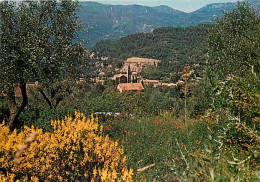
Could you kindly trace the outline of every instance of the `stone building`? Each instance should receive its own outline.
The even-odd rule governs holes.
[[[121,72],[127,72],[130,67],[130,71],[133,72],[140,73],[142,70],[143,69],[149,66],[154,66],[158,67],[158,65],[160,61],[160,60],[151,59],[147,58],[143,58],[133,57],[132,58],[128,58],[124,63],[124,65],[122,69],[121,68]]]

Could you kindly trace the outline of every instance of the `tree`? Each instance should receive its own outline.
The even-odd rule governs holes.
[[[218,20],[216,25],[211,32],[208,39],[208,53],[210,62],[210,66],[216,71],[220,78],[224,78],[228,76],[234,75],[239,76],[251,76],[250,73],[256,74],[259,70],[259,62],[257,59],[259,56],[259,38],[257,34],[259,35],[259,21],[260,21],[255,12],[251,10],[250,4],[246,3],[238,3],[237,7],[231,12],[226,14],[219,20]]]
[[[142,69],[142,76],[146,79],[158,80],[162,78],[164,75],[163,71],[162,71],[156,67],[154,66],[150,66],[146,67],[143,71]]]
[[[260,19],[252,9],[249,3],[238,3],[237,7],[229,13],[226,13],[222,18],[218,20],[208,38],[208,74],[208,78],[213,78],[215,81],[211,79],[210,82],[215,88],[215,97],[218,97],[219,99],[214,98],[214,102],[218,101],[223,106],[228,109],[237,117],[239,121],[243,120],[252,121],[254,117],[259,117],[259,110],[260,104],[259,100],[260,86],[260,64],[259,60],[260,52]]]
[[[76,33],[80,27],[77,21],[76,11],[79,7],[76,2],[66,0],[58,1],[57,0],[45,1],[40,1],[14,2],[6,1],[0,2],[0,62],[1,66],[0,70],[1,84],[7,92],[7,102],[10,114],[8,124],[12,128],[19,124],[18,118],[20,113],[24,110],[28,103],[26,87],[26,83],[33,81],[38,81],[42,87],[38,87],[48,103],[48,97],[42,88],[49,88],[56,82],[65,80],[67,78],[76,78],[79,74],[80,67],[84,59],[85,51],[84,47],[77,39]],[[22,95],[21,105],[16,99],[14,89],[15,85],[20,88]],[[53,92],[58,92],[54,88]]]

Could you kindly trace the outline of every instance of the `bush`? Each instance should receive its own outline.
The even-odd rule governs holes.
[[[34,125],[32,126],[37,127],[43,129],[44,133],[46,131],[52,131],[53,127],[51,125],[51,120],[59,120],[63,118],[68,114],[74,115],[74,109],[72,108],[67,108],[63,107],[65,108],[47,109],[27,109],[22,112],[19,117],[19,119],[23,126],[24,125],[29,126]]]
[[[75,118],[68,116],[63,120],[52,121],[51,123],[55,131],[43,133],[41,129],[30,128],[25,126],[23,130],[18,135],[17,131],[10,132],[9,128],[3,124],[0,125],[0,181],[14,181],[18,180],[23,181],[110,181],[118,180],[127,181],[132,181],[132,170],[126,169],[126,157],[122,156],[123,152],[122,148],[118,147],[118,143],[110,140],[108,136],[104,136],[103,131],[103,126],[99,127],[96,118],[88,119],[81,113],[75,112]],[[35,140],[35,132],[39,134]],[[27,136],[33,132],[34,136]],[[22,144],[25,137],[25,144]]]
[[[259,181],[259,175],[258,171],[259,167],[259,135],[250,128],[239,125],[235,122],[223,117],[218,121],[206,116],[199,119],[193,119],[189,118],[186,125],[183,118],[175,118],[167,113],[161,113],[160,116],[130,117],[126,115],[100,118],[100,120],[104,126],[105,133],[109,135],[111,139],[117,141],[124,146],[125,153],[128,157],[128,165],[136,171],[134,178],[135,181],[172,181],[242,181]]]
[[[4,119],[9,117],[9,112],[8,107],[5,101],[3,100],[5,99],[0,97],[0,121],[3,121]]]

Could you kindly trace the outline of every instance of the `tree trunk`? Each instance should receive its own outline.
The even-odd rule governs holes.
[[[45,93],[41,88],[38,88],[39,93],[40,92],[44,99],[46,101],[50,108],[51,110],[53,108],[53,104],[52,103]]]
[[[50,92],[50,100],[48,97],[43,90],[44,89],[38,88],[39,93],[40,92],[44,99],[47,103],[49,105],[50,109],[56,109],[59,104],[63,99],[63,96],[61,96],[54,98],[57,94],[58,90],[52,89]],[[61,89],[60,87],[59,89]]]
[[[28,99],[26,91],[26,83],[20,83],[19,86],[21,91],[22,97],[22,102],[19,106],[19,104],[17,104],[15,96],[15,90],[13,85],[9,86],[7,92],[7,102],[9,110],[9,116],[8,125],[12,131],[14,129],[19,125],[19,119],[18,121],[19,116],[24,109],[27,105],[28,103]]]

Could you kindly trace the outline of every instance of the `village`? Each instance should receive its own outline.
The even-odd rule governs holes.
[[[108,80],[112,80],[115,85],[117,85],[117,89],[119,92],[130,91],[142,91],[144,90],[146,86],[155,87],[174,87],[183,85],[184,81],[180,79],[175,83],[163,82],[159,80],[155,80],[145,79],[141,76],[142,70],[143,70],[149,66],[156,67],[158,68],[158,66],[161,61],[159,60],[146,58],[132,57],[124,61],[124,65],[123,66],[119,71],[119,73],[115,74],[111,77],[107,76],[106,72],[105,72],[101,70],[98,74],[96,78],[91,80],[96,84],[99,84],[106,85],[108,81]],[[191,79],[194,80],[200,80],[201,78],[195,76]],[[189,73],[190,75],[194,73],[195,69],[191,69]]]
[[[156,0],[158,6],[152,7],[151,0],[147,1],[150,7],[141,5],[141,0],[134,5],[112,4],[64,0],[50,1],[0,1],[0,177],[0,181],[68,181],[72,182],[85,181],[118,181],[122,182],[143,181],[153,182],[220,181],[260,181],[260,155],[259,151],[260,135],[260,63],[260,0],[216,3],[212,1],[192,0],[185,4],[195,6],[201,3],[194,12],[173,9]],[[173,1],[171,3],[181,6],[181,2]],[[90,38],[98,40],[89,45]],[[81,19],[88,25],[81,24]]]
[[[121,69],[115,68],[116,73],[112,76],[108,76],[106,72],[99,68],[97,71],[98,72],[96,77],[90,79],[90,84],[95,84],[93,85],[100,84],[104,86],[109,84],[107,82],[112,82],[116,87],[119,92],[124,92],[129,91],[134,92],[143,91],[147,87],[159,88],[166,87],[176,87],[184,85],[184,79],[181,77],[178,81],[174,83],[170,82],[165,82],[161,80],[144,79],[142,76],[142,72],[145,68],[150,67],[154,67],[158,68],[159,64],[161,61],[159,60],[147,58],[132,57],[125,60],[123,65]],[[189,76],[192,81],[196,82],[202,79],[194,74],[196,67],[198,67],[198,64],[192,66],[191,70],[189,70]],[[31,82],[26,84],[28,95],[30,91],[35,90],[35,88],[39,88],[39,83],[39,81]],[[19,98],[23,96],[19,87],[15,85],[14,89],[15,93],[15,98]],[[78,84],[83,83],[87,80],[85,78],[81,78],[75,83]],[[6,97],[6,93],[3,91],[1,95]],[[103,57],[102,61],[106,61],[107,59]],[[183,76],[182,72],[179,73]]]

